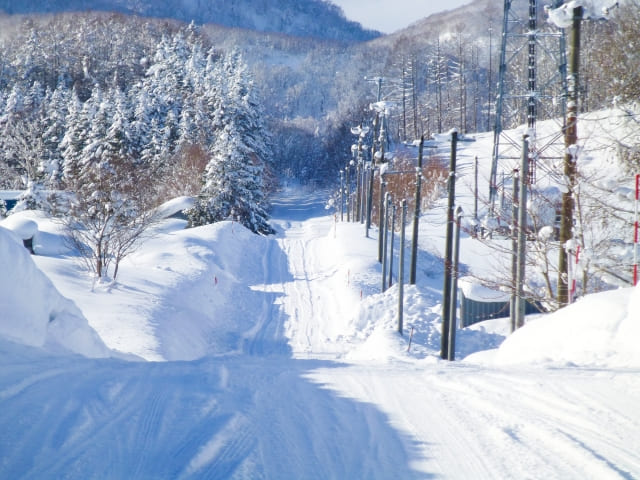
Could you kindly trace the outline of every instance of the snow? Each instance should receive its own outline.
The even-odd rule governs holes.
[[[640,366],[640,351],[636,343],[640,329],[638,320],[640,313],[640,289],[627,288],[604,293],[590,295],[579,300],[574,304],[551,315],[539,317],[506,339],[499,349],[495,357],[495,362],[502,365],[519,363],[534,364],[548,363],[555,365],[578,365],[584,367],[602,368]]]
[[[618,5],[618,0],[573,0],[565,3],[559,7],[554,9],[548,8],[549,21],[560,28],[570,28],[573,22],[574,10],[579,7],[583,7],[583,19],[597,19],[606,18],[612,8]]]
[[[158,217],[163,218],[168,218],[179,213],[189,209],[193,207],[195,203],[195,197],[183,196],[168,201],[163,204],[158,208],[156,213]]]
[[[458,285],[460,289],[468,299],[472,300],[490,302],[504,302],[509,301],[510,293],[502,292],[496,290],[490,289],[480,284],[478,280],[471,277],[463,277],[458,280]]]
[[[91,357],[105,357],[109,355],[108,349],[87,322],[83,315],[71,301],[61,296],[47,276],[37,268],[21,241],[7,229],[0,227],[0,244],[2,272],[0,279],[0,313],[0,336],[22,344],[39,347],[45,347],[50,350],[65,350]]]
[[[30,219],[18,215],[14,215],[5,220],[2,224],[4,228],[11,231],[22,240],[34,238],[38,231],[38,226],[36,222]]]
[[[624,479],[640,477],[640,348],[640,288],[623,288],[584,297],[556,314],[529,316],[524,327],[509,335],[508,319],[491,320],[457,331],[455,363],[440,360],[442,265],[444,204],[425,211],[421,223],[417,285],[405,287],[403,335],[397,331],[397,267],[392,287],[382,294],[375,228],[366,239],[364,225],[344,222],[325,208],[329,194],[290,184],[275,199],[271,218],[277,234],[267,237],[254,235],[236,223],[226,222],[190,229],[179,218],[161,221],[140,248],[122,261],[117,284],[92,283],[76,253],[65,245],[63,228],[39,212],[23,212],[0,223],[28,220],[38,225],[31,257],[17,235],[0,227],[0,471],[0,478],[408,478],[467,478]],[[458,200],[466,212],[472,212],[469,180],[474,157],[485,158],[491,132],[459,145]],[[485,244],[465,234],[461,240],[461,261],[474,278],[490,278],[499,258]],[[460,279],[460,287],[473,298],[496,296],[470,279]],[[449,138],[442,138],[438,149],[448,149]],[[594,169],[602,158],[591,158]]]

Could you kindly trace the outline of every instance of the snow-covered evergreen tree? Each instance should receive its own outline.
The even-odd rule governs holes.
[[[269,161],[270,156],[267,141],[268,137],[260,116],[258,105],[253,96],[251,78],[246,71],[239,54],[234,52],[226,57],[220,66],[219,77],[226,79],[216,111],[217,120],[222,125],[211,151],[211,159],[206,169],[203,180],[204,184],[197,203],[190,213],[191,225],[200,225],[228,219],[238,221],[254,232],[265,234],[273,233],[273,229],[268,223],[263,179],[265,171],[265,162]]]
[[[64,135],[60,143],[60,148],[63,161],[63,180],[64,184],[69,185],[74,183],[78,176],[83,153],[87,140],[91,113],[88,106],[83,105],[80,101],[76,90],[74,89],[71,94],[70,101],[68,107],[68,112]]]
[[[53,91],[48,90],[45,99],[45,107],[46,111],[45,122],[42,133],[42,138],[44,146],[43,155],[41,161],[44,178],[44,183],[48,188],[57,189],[61,186],[63,174],[63,158],[60,146],[65,133],[65,127],[70,98],[70,93],[62,84],[58,88]]]

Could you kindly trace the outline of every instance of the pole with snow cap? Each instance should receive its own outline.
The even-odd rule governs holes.
[[[446,240],[444,266],[443,299],[442,306],[442,317],[441,350],[440,355],[442,359],[448,359],[449,353],[449,323],[452,282],[452,258],[455,191],[456,162],[458,133],[456,129],[451,130],[451,149],[450,168],[448,180],[448,202],[446,232]]]
[[[448,360],[452,361],[455,360],[456,328],[457,330],[457,295],[459,272],[460,231],[463,212],[462,208],[458,206],[455,211],[455,227],[453,251],[453,259],[451,297],[449,327]]]
[[[574,205],[573,190],[576,184],[577,164],[577,132],[579,77],[581,24],[583,17],[583,6],[577,6],[573,11],[569,58],[569,72],[567,80],[568,88],[567,119],[565,131],[565,138],[564,177],[567,184],[566,191],[562,196],[561,216],[559,238],[560,244],[558,266],[557,300],[560,307],[569,304],[569,288],[568,277],[569,263],[566,245],[573,237],[573,225]]]
[[[416,274],[418,247],[419,221],[420,215],[421,189],[423,156],[424,140],[424,135],[420,138],[418,157],[418,164],[416,170],[416,183],[415,200],[413,226],[411,259],[410,272],[410,278],[409,283],[414,286],[416,282]]]
[[[511,257],[511,282],[512,280],[510,303],[510,329],[512,334],[516,329],[516,317],[517,303],[516,301],[518,288],[517,287],[517,276],[518,242],[517,236],[518,234],[517,222],[519,217],[519,184],[520,178],[518,169],[514,169],[512,179],[512,190],[511,235],[512,248]]]
[[[388,225],[388,219],[392,201],[390,193],[386,191],[385,196],[385,201],[384,216],[381,222],[382,227],[381,232],[383,242],[382,263],[382,287],[381,291],[384,293],[387,289],[386,285],[387,263],[388,233],[387,235]]]
[[[527,219],[527,183],[529,175],[529,136],[524,134],[522,149],[522,158],[520,176],[520,180],[519,197],[518,201],[519,205],[517,227],[517,264],[516,279],[517,293],[515,301],[516,305],[515,328],[521,328],[524,324],[526,307],[524,293],[526,258],[526,241]]]

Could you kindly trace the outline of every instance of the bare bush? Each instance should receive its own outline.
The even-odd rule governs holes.
[[[406,199],[408,208],[411,212],[415,208],[416,174],[416,160],[408,157],[402,157],[395,160],[392,170],[383,175],[386,186],[385,191],[390,193],[397,202]],[[421,197],[422,203],[420,207],[422,211],[431,207],[438,199],[442,198],[446,189],[446,180],[448,176],[448,169],[443,160],[437,156],[427,157],[422,169]],[[379,201],[375,201],[380,198],[380,176],[377,172],[374,181],[372,215],[372,223],[379,225],[380,216],[379,211]]]
[[[100,280],[108,279],[109,269],[113,265],[113,280],[115,281],[121,260],[133,251],[145,237],[151,225],[157,220],[153,212],[156,197],[154,193],[151,175],[141,174],[130,161],[123,159],[115,159],[110,162],[94,162],[85,175],[73,178],[70,190],[74,192],[71,198],[67,213],[63,218],[71,243],[80,253],[90,271]]]

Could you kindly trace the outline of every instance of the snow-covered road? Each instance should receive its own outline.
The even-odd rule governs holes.
[[[342,396],[374,405],[388,415],[393,426],[407,438],[410,466],[426,478],[479,479],[513,478],[524,479],[630,479],[640,477],[640,383],[639,372],[570,368],[500,368],[464,363],[448,364],[432,359],[412,362],[408,359],[382,363],[370,362],[313,371],[308,377]],[[293,279],[284,287],[283,310],[289,312],[287,333],[295,356],[307,351],[310,356],[342,355],[353,349],[360,338],[357,318],[358,291],[376,280],[365,276],[349,283],[349,267],[341,264],[344,258],[354,259],[362,247],[374,256],[376,242],[365,239],[360,225],[341,226],[355,231],[357,246],[334,242],[334,238],[346,232],[330,233],[336,228],[330,216],[322,220],[315,216],[318,212],[294,220],[284,209],[280,215],[288,220],[279,240],[288,256]],[[347,255],[336,252],[337,248],[350,250]]]
[[[182,234],[170,257],[161,250],[170,240],[162,237],[131,263],[148,277],[157,264],[145,266],[144,258],[166,262],[154,275],[169,275],[181,291],[157,290],[161,277],[135,283],[139,296],[150,296],[156,310],[131,307],[131,312],[154,312],[152,317],[136,321],[148,325],[144,338],[154,331],[162,351],[188,356],[172,342],[171,329],[181,328],[181,342],[206,352],[206,343],[221,349],[196,360],[150,362],[58,355],[0,340],[0,478],[143,479],[201,478],[206,479],[425,479],[640,479],[640,371],[633,369],[493,365],[486,357],[461,362],[445,363],[432,353],[437,340],[438,295],[433,286],[409,291],[407,310],[416,332],[411,353],[406,353],[407,339],[393,332],[395,289],[378,295],[377,241],[365,238],[361,224],[336,224],[324,209],[324,196],[289,188],[275,203],[273,214],[277,237],[265,239],[238,261],[228,258],[232,250],[225,244],[208,245],[211,239],[234,239],[243,250],[250,249],[250,237],[223,225],[215,234]],[[84,315],[91,319],[91,295],[100,296],[102,303],[124,301],[126,284],[107,293],[82,293]],[[461,336],[462,348],[469,338],[486,340],[475,349],[490,348],[491,335],[475,331]],[[101,311],[101,321],[112,331],[118,327]],[[122,282],[133,281],[134,270],[125,270]],[[192,267],[180,262],[180,253],[190,256]],[[243,317],[233,317],[229,297]],[[186,298],[191,302],[185,312],[178,302]],[[116,310],[126,320],[127,305]],[[249,283],[242,289],[232,281]]]
[[[372,403],[389,415],[393,426],[413,438],[416,448],[411,467],[437,478],[476,479],[514,478],[524,479],[635,479],[640,475],[640,449],[638,403],[638,372],[577,371],[573,368],[556,370],[488,370],[482,367],[462,365],[434,365],[428,368],[403,365],[392,365],[376,368],[357,366],[329,371],[320,370],[312,375],[313,379],[350,398]]]

